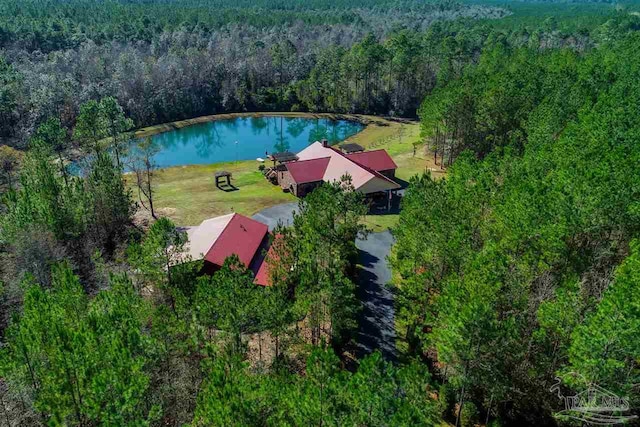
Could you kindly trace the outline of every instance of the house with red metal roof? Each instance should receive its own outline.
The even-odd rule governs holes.
[[[378,150],[349,153],[345,153],[328,145],[325,140],[321,142],[315,142],[297,154],[298,160],[280,164],[278,170],[278,182],[283,189],[289,191],[298,197],[302,197],[324,182],[339,181],[344,175],[350,175],[355,190],[368,195],[382,193],[386,193],[400,189],[400,185],[393,180],[397,166],[385,150]]]
[[[192,260],[204,260],[203,272],[210,274],[221,268],[226,258],[235,254],[244,265],[256,274],[263,261],[263,254],[268,246],[269,240],[268,228],[265,224],[236,213],[226,215],[204,221],[198,226],[187,230],[188,238],[188,254]]]
[[[362,166],[369,168],[391,179],[395,178],[395,173],[397,166],[389,154],[383,149],[379,149],[377,150],[357,152],[345,154],[347,158]]]
[[[283,189],[287,189],[297,196],[302,197],[324,182],[340,181],[343,176],[350,175],[354,189],[368,195],[387,193],[400,189],[400,185],[393,180],[397,166],[385,150],[380,150],[345,153],[328,145],[325,141],[314,143],[296,155],[297,159],[279,163],[278,180]],[[266,258],[274,259],[273,246],[269,247],[269,234],[267,225],[239,214],[233,213],[203,221],[199,226],[188,229],[188,255],[191,259],[204,261],[203,273],[211,274],[221,268],[226,258],[235,254],[243,264],[255,273],[254,283],[264,286],[269,286],[269,265],[265,260],[265,252],[269,249]]]
[[[188,239],[187,254],[190,260],[201,260],[205,262],[201,273],[208,274],[213,274],[221,268],[226,258],[235,254],[244,265],[254,273],[254,283],[263,286],[270,286],[270,271],[267,259],[272,261],[277,260],[274,250],[276,244],[271,244],[267,225],[255,220],[236,213],[205,220],[198,226],[187,230]]]

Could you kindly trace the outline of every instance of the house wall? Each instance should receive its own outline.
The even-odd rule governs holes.
[[[318,181],[314,182],[300,184],[297,184],[296,192],[294,194],[298,197],[303,197],[305,196],[310,192],[321,185],[323,181]]]
[[[303,197],[314,189],[321,185],[323,181],[319,181],[307,183],[303,183],[299,184],[295,182],[288,170],[277,172],[278,176],[278,182],[283,190],[290,190],[292,194],[298,197]]]
[[[395,169],[387,169],[389,170],[385,170],[379,171],[379,173],[387,177],[392,179],[395,178]]]
[[[204,260],[202,268],[200,271],[201,276],[202,275],[212,275],[219,270],[220,270],[221,267],[206,260]]]
[[[264,261],[267,253],[270,246],[270,235],[268,232],[263,239],[259,248],[256,252],[248,268],[256,275],[260,267]]]
[[[295,186],[296,184],[288,170],[283,170],[285,171],[279,171],[278,174],[278,182],[282,189],[284,190],[293,188],[293,190],[295,190]]]

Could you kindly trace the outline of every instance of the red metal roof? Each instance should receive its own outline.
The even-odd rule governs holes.
[[[269,249],[265,258],[261,264],[256,274],[254,279],[254,283],[263,286],[271,286],[270,279],[270,270],[269,261],[274,261],[275,256],[273,248],[273,244]]]
[[[270,264],[275,263],[281,263],[280,258],[275,248],[280,247],[280,251],[284,249],[283,245],[284,241],[282,240],[283,236],[280,234],[275,235],[270,247],[254,278],[254,283],[263,286],[272,286],[270,274],[271,273]]]
[[[344,154],[345,157],[361,165],[378,172],[393,169],[397,169],[397,166],[393,160],[385,150],[381,149],[377,150]]]
[[[311,182],[322,181],[328,165],[330,161],[330,157],[324,157],[326,158],[321,158],[287,163],[286,166],[291,175],[293,180],[298,184]]]
[[[235,253],[243,264],[248,268],[259,249],[268,231],[267,225],[239,214],[235,214],[223,231],[204,257],[205,260],[219,266],[223,265],[225,259]]]
[[[398,186],[398,183],[377,171],[377,170],[373,169],[365,164],[364,163],[360,163],[354,160],[349,158],[345,153],[343,153],[339,150],[332,147],[328,148],[332,150],[348,160],[364,169],[378,177],[385,180]],[[396,167],[397,168],[394,161],[391,159],[391,160]],[[373,150],[376,151],[386,151],[384,150]],[[352,153],[355,154],[357,153]]]

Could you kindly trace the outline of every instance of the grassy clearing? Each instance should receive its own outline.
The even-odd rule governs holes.
[[[393,228],[398,222],[399,218],[399,214],[392,214],[388,215],[365,215],[364,223],[370,231],[375,232],[381,232]]]
[[[425,147],[420,137],[420,127],[418,122],[407,120],[392,120],[368,116],[359,116],[367,119],[368,126],[361,132],[347,140],[361,145],[367,150],[384,149],[390,154],[398,166],[396,173],[397,178],[407,181],[413,176],[430,169],[436,178],[445,174],[434,163],[431,155],[425,152]],[[419,144],[416,148],[414,153],[414,142]]]
[[[158,172],[156,183],[156,197],[155,204],[162,215],[167,216],[181,226],[196,225],[205,219],[234,212],[250,216],[265,208],[283,203],[292,202],[297,199],[268,182],[257,169],[258,165],[256,161],[242,161],[205,165],[184,166],[164,169]],[[407,181],[414,175],[421,173],[426,169],[439,170],[429,155],[425,154],[423,146],[417,147],[415,157],[413,151],[413,143],[419,140],[419,124],[414,121],[389,120],[373,116],[296,113],[272,113],[246,114],[242,113],[209,116],[142,129],[136,132],[136,136],[141,137],[202,122],[254,115],[270,116],[277,115],[312,118],[317,117],[329,117],[354,120],[367,124],[365,129],[352,137],[348,141],[360,144],[367,149],[386,149],[398,164],[397,178]],[[369,215],[364,219],[367,226],[377,232],[393,227],[398,221],[398,214],[391,215]],[[233,174],[232,184],[237,187],[237,191],[226,192],[214,187],[214,171],[222,169],[227,170]],[[435,176],[442,175],[439,171]]]
[[[280,187],[270,184],[257,169],[258,164],[254,160],[207,165],[177,167],[165,169],[158,173],[156,188],[156,205],[161,213],[169,217],[179,225],[197,225],[205,219],[234,212],[250,216],[263,209],[277,204],[295,201],[295,197],[282,191]],[[232,173],[232,183],[238,190],[226,192],[217,188],[214,179],[214,171],[223,169]]]

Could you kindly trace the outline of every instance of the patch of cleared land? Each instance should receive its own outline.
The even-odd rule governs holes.
[[[156,193],[155,203],[160,214],[170,217],[176,224],[184,226],[198,224],[204,219],[234,212],[250,216],[265,208],[279,204],[295,201],[295,197],[282,191],[279,186],[271,185],[258,170],[258,163],[252,160],[246,161],[175,167],[158,171],[155,185]],[[283,116],[312,118],[317,117],[332,117],[338,119],[356,120],[368,125],[365,129],[347,140],[359,144],[368,150],[377,149],[386,149],[398,165],[397,177],[405,181],[428,168],[439,171],[431,156],[425,153],[424,146],[417,147],[415,157],[413,153],[413,143],[419,140],[419,122],[403,120],[390,120],[373,116],[295,113],[264,113],[246,114],[242,113],[209,116],[142,129],[136,132],[136,136],[141,137],[198,123],[245,116]],[[382,231],[395,225],[399,215],[394,215],[368,215],[365,220],[368,226],[374,231]],[[214,172],[218,170],[227,170],[233,174],[232,183],[238,190],[226,192],[216,188],[214,182]],[[435,177],[443,174],[440,172],[434,172]]]

